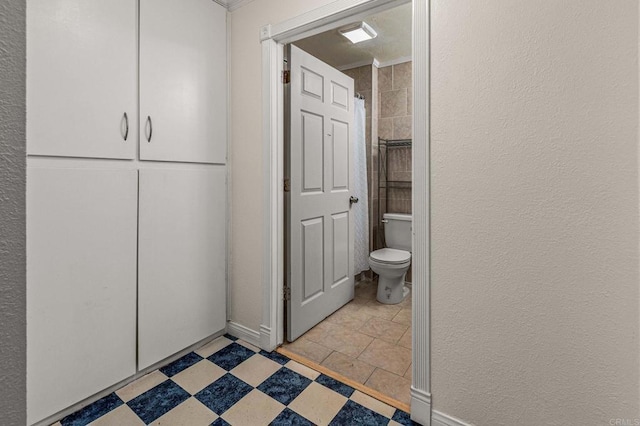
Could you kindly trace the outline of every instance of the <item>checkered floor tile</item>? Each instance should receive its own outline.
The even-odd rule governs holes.
[[[297,363],[278,353],[268,353],[242,341],[226,335],[145,376],[92,404],[64,418],[53,426],[76,426],[92,424],[98,426],[121,425],[188,425],[192,426],[243,425],[414,425],[408,414],[372,398],[340,382]]]

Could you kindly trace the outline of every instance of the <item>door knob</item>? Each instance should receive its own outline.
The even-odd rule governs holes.
[[[356,203],[360,200],[357,197],[351,196],[349,200],[350,204],[351,205]]]

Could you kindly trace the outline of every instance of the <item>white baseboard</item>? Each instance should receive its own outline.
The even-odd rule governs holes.
[[[440,412],[433,409],[432,413],[431,426],[473,426],[473,424],[464,421],[459,419]]]
[[[412,420],[424,426],[431,426],[431,397],[430,393],[424,391],[411,386],[411,420]]]
[[[261,347],[261,337],[259,332],[251,329],[235,322],[229,321],[227,324],[227,333],[244,341],[258,347]]]
[[[272,336],[272,329],[264,325],[260,325],[260,348],[266,351],[270,352],[274,350],[277,346],[275,336]]]

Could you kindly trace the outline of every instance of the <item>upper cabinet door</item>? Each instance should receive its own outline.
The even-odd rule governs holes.
[[[140,0],[140,159],[147,160],[210,163],[224,164],[226,160],[227,118],[226,10],[211,0]]]
[[[33,155],[125,159],[135,158],[137,139],[137,85],[136,60],[137,0],[27,0],[27,153]]]

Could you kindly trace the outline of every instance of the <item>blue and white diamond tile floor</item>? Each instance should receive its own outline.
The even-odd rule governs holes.
[[[262,425],[415,425],[406,413],[377,400],[347,385],[276,353],[267,353],[249,344],[227,335],[219,338],[199,349],[145,376],[88,406],[64,418],[53,426],[80,426],[165,425],[204,426],[233,425],[245,426]]]

